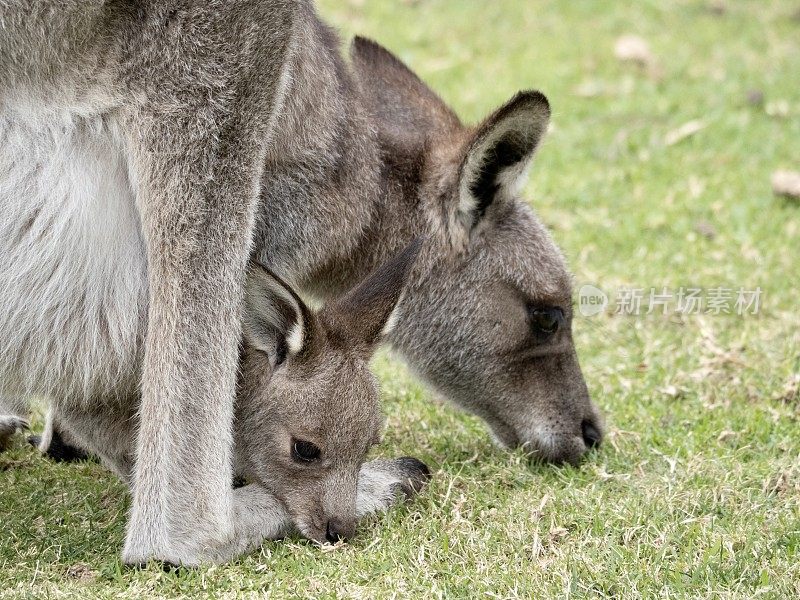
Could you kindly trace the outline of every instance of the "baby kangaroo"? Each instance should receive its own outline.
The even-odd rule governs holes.
[[[391,328],[394,311],[419,247],[417,241],[340,299],[313,313],[285,283],[262,267],[251,267],[245,294],[244,339],[235,415],[235,465],[239,474],[269,490],[285,506],[294,524],[304,536],[320,542],[352,537],[358,517],[391,504],[397,495],[410,495],[419,490],[428,478],[427,466],[413,458],[364,463],[368,450],[380,440],[383,421],[380,408],[378,387],[368,363],[383,335]]]
[[[235,472],[249,483],[234,491],[234,536],[204,551],[201,561],[227,561],[258,546],[263,540],[281,538],[295,530],[318,543],[333,542],[353,536],[358,518],[384,508],[419,491],[430,477],[426,465],[413,458],[364,462],[368,451],[379,441],[382,427],[378,385],[368,363],[382,337],[391,328],[392,315],[421,244],[417,240],[344,296],[315,312],[304,303],[291,287],[263,266],[253,262],[248,269],[243,318],[243,330],[233,435]],[[130,485],[134,470],[138,402],[107,401],[90,406],[59,399],[51,409],[70,438],[96,456]],[[197,457],[211,450],[201,438],[186,441],[194,446]],[[173,478],[191,477],[193,465],[188,464]],[[188,411],[180,417],[191,424],[199,416]]]

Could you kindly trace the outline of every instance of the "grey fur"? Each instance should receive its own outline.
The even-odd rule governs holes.
[[[417,240],[342,298],[315,313],[281,279],[258,264],[252,264],[247,277],[243,340],[234,426],[236,476],[258,484],[236,492],[237,511],[234,540],[206,553],[206,560],[225,560],[235,557],[231,552],[253,547],[269,532],[269,537],[281,537],[293,529],[320,543],[353,536],[358,517],[386,508],[421,489],[429,477],[427,467],[415,459],[365,461],[366,454],[379,439],[382,425],[377,382],[367,366],[399,298],[420,246]],[[124,481],[130,484],[134,472],[138,398],[125,402],[76,403],[68,398],[57,400],[48,415],[46,431],[68,440],[96,455]],[[301,462],[291,453],[294,440],[311,441],[322,450],[319,460]],[[0,420],[0,432],[7,438],[27,422],[7,416]],[[55,443],[41,442],[52,458],[60,458]],[[267,507],[258,526],[252,525],[259,506]],[[254,500],[257,504],[249,507],[239,496]],[[52,414],[58,414],[58,430],[53,428]],[[205,442],[201,437],[189,442],[197,447]]]
[[[339,58],[336,38],[318,23],[312,28],[319,53],[299,54],[286,107],[276,125],[286,136],[279,139],[305,141],[300,149],[294,142],[280,146],[280,159],[268,160],[255,237],[255,253],[265,264],[291,272],[305,294],[324,299],[334,297],[417,235],[427,239],[396,314],[396,325],[387,340],[420,377],[453,403],[484,418],[498,443],[510,447],[524,446],[542,460],[575,463],[602,437],[602,419],[590,399],[572,342],[572,281],[562,255],[538,217],[519,196],[527,171],[548,124],[550,111],[546,98],[538,92],[521,92],[475,127],[463,126],[456,115],[400,61],[375,43],[358,37],[352,46],[350,69]],[[558,307],[565,316],[558,333],[545,341],[532,337],[530,308]],[[477,201],[470,189],[494,163],[500,164],[489,184],[495,190],[488,204]]]
[[[92,432],[91,448],[107,448],[104,458],[123,477],[131,473],[133,499],[123,558],[137,564],[152,558],[191,565],[214,558],[244,535],[237,524],[245,492],[230,490],[233,473],[232,431],[243,284],[264,170],[280,133],[274,124],[284,108],[294,56],[306,46],[309,9],[301,3],[288,1],[204,2],[37,2],[18,0],[0,4],[0,137],[0,201],[4,214],[1,242],[3,246],[0,375],[5,396],[49,395],[56,399],[56,410],[68,429],[80,418],[82,432]],[[129,421],[120,416],[138,405],[135,461],[118,441],[134,434]]]
[[[6,262],[0,268],[0,391],[14,398],[36,393],[90,405],[106,400],[125,405],[142,390],[131,515],[123,557],[131,563],[154,557],[191,565],[236,539],[234,517],[241,509],[231,491],[233,400],[246,262],[250,253],[312,296],[336,297],[421,233],[428,237],[388,339],[419,375],[450,399],[484,418],[503,445],[525,445],[544,459],[575,462],[586,452],[585,426],[599,427],[571,341],[570,281],[563,258],[533,212],[518,199],[520,181],[546,125],[550,110],[540,93],[521,94],[476,128],[466,127],[421,81],[378,45],[358,39],[350,71],[339,56],[337,37],[318,20],[309,2],[297,0],[198,1],[5,0],[0,9],[0,239]],[[531,338],[530,307],[560,307],[566,321],[547,341]],[[105,218],[103,199],[112,204],[114,219]],[[206,442],[200,449],[185,442],[199,437]]]
[[[294,530],[320,543],[353,536],[358,518],[386,508],[423,488],[429,476],[426,466],[415,459],[377,460],[365,464],[366,453],[379,441],[382,424],[377,383],[367,364],[380,340],[380,333],[397,302],[420,245],[416,242],[361,283],[343,299],[314,313],[282,280],[260,266],[252,265],[248,274],[247,299],[244,313],[245,333],[240,355],[240,370],[234,426],[236,476],[252,483],[234,491],[233,537],[227,542],[205,549],[201,561],[226,561],[257,546],[262,540],[282,537]],[[49,414],[57,414],[59,430],[50,429],[97,456],[126,483],[131,484],[136,471],[136,431],[140,417],[140,398],[82,403],[68,398],[56,400]],[[14,433],[28,426],[22,418],[0,416],[0,451]],[[302,461],[292,453],[295,441],[313,442],[321,451],[318,460]],[[201,448],[206,442],[202,437],[185,441],[191,447]],[[303,341],[292,347],[291,336]],[[298,336],[294,332],[298,325],[303,328]]]

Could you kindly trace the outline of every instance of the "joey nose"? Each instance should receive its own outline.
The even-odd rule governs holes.
[[[349,525],[338,519],[331,519],[327,522],[326,529],[326,540],[330,543],[335,543],[340,540],[345,541],[353,537],[355,530],[354,525]]]
[[[581,427],[582,431],[582,436],[587,448],[594,448],[600,445],[602,434],[596,425],[586,418],[582,423]]]

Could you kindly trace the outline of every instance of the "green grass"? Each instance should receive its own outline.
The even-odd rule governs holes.
[[[600,2],[497,0],[489,2],[446,0],[380,2],[324,0],[323,14],[345,32],[371,35],[399,54],[468,120],[476,121],[519,89],[534,87],[548,94],[554,109],[554,126],[535,163],[527,194],[566,252],[579,284],[591,282],[611,293],[621,287],[762,287],[764,306],[759,316],[600,316],[575,320],[576,338],[587,381],[608,422],[608,442],[580,468],[529,466],[521,456],[496,450],[479,422],[436,402],[402,368],[384,356],[377,361],[390,425],[380,455],[416,454],[434,468],[434,482],[418,501],[365,524],[352,544],[327,552],[300,540],[264,544],[261,551],[228,566],[173,573],[122,568],[118,561],[128,500],[122,487],[97,465],[53,466],[21,446],[0,458],[0,597],[227,597],[270,594],[275,597],[694,597],[787,598],[800,596],[800,401],[791,380],[800,370],[800,332],[797,291],[800,280],[800,205],[773,197],[768,180],[773,169],[800,169],[800,5],[795,1],[729,0],[722,15],[708,8],[714,2]],[[658,67],[646,70],[614,58],[614,40],[630,32],[649,41]],[[672,146],[664,143],[668,133],[695,119],[706,128]],[[763,93],[764,105],[747,101],[751,89]]]

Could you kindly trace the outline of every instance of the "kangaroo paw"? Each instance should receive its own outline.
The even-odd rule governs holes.
[[[56,462],[76,462],[90,458],[89,454],[77,447],[66,443],[58,430],[53,430],[50,442],[46,448],[42,448],[42,436],[36,435],[31,435],[27,439],[30,444],[40,450],[44,456]]]
[[[398,483],[399,489],[409,499],[420,492],[431,479],[431,475],[430,470],[427,465],[418,459],[411,457],[402,457],[395,460],[396,466],[401,479]]]
[[[357,501],[357,513],[359,517],[385,510],[395,504],[411,498],[422,490],[429,480],[431,476],[429,468],[416,458],[408,457],[404,457],[392,460],[377,460],[369,462],[363,465],[359,475],[359,481]]]
[[[0,415],[0,451],[5,450],[8,446],[13,435],[29,427],[28,421],[22,418],[10,415]]]

